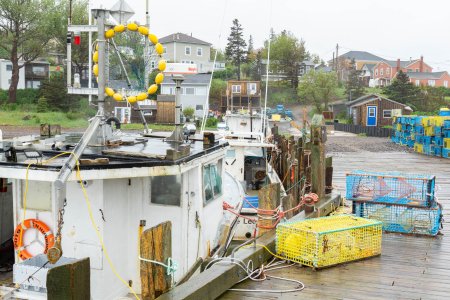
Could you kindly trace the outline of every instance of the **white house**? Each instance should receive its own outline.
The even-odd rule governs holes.
[[[5,90],[9,89],[11,83],[12,71],[12,65],[11,61],[3,59],[0,59],[0,89]],[[20,89],[24,89],[25,87],[25,68],[20,68],[19,71],[19,80],[17,88]]]

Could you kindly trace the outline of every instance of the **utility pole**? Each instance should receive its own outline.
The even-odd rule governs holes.
[[[338,80],[340,83],[340,77],[339,70],[340,72],[339,65],[339,46],[340,45],[336,44],[336,71],[338,75]]]
[[[335,52],[333,52],[332,65],[332,70],[335,71],[336,69],[335,54]]]
[[[150,48],[149,39],[145,37],[145,45],[144,52],[145,50],[144,59],[144,68],[145,66],[144,75],[144,85],[145,89],[149,89],[149,74],[151,70],[150,69]],[[146,27],[150,29],[150,24],[149,5],[149,0],[146,0]]]

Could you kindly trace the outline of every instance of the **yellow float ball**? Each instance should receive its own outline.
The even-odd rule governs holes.
[[[148,90],[148,94],[154,94],[156,93],[158,89],[158,85],[156,84],[152,84],[149,88]]]
[[[99,48],[99,44],[97,43],[96,43],[95,49],[97,52]]]
[[[116,101],[121,101],[123,100],[123,96],[121,94],[117,93],[116,92],[113,96],[113,99]]]
[[[135,103],[137,101],[137,97],[135,96],[131,96],[127,97],[128,102],[131,103]]]
[[[127,24],[127,29],[131,31],[137,31],[138,29],[138,25],[134,23],[131,23]]]
[[[113,89],[108,87],[106,87],[105,90],[106,95],[110,97],[114,97],[113,96],[115,93]]]
[[[108,39],[114,37],[115,33],[116,32],[112,29],[110,29],[106,31],[105,34],[105,38]]]
[[[99,54],[98,51],[96,51],[93,53],[93,57],[92,58],[94,63],[98,63],[98,58]]]
[[[164,60],[160,60],[158,63],[158,68],[160,71],[164,71],[166,68],[166,61]]]
[[[155,45],[155,50],[159,55],[163,54],[164,50],[164,46],[163,48],[162,44],[158,43]]]
[[[148,36],[149,40],[154,44],[157,44],[158,43],[158,39],[157,36],[151,33],[149,33]]]
[[[155,78],[155,83],[157,84],[161,84],[163,82],[164,78],[164,77],[163,73],[158,73]]]
[[[139,94],[138,94],[136,98],[137,98],[138,101],[142,101],[148,98],[146,97],[148,96],[147,93],[141,93]]]
[[[143,35],[146,36],[149,34],[149,29],[147,27],[143,26],[139,26],[138,28],[138,32]]]
[[[93,72],[95,76],[98,76],[99,70],[98,64],[95,64],[93,67]]]
[[[118,24],[120,25],[116,25],[114,28],[114,31],[118,33],[121,33],[125,31],[125,26],[122,24]]]

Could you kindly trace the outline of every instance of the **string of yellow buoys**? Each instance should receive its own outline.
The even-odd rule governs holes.
[[[124,99],[130,103],[134,103],[137,101],[142,101],[146,100],[148,96],[156,93],[159,85],[163,82],[164,78],[163,72],[166,68],[166,61],[162,59],[162,55],[164,51],[164,47],[158,41],[157,36],[149,32],[148,28],[144,26],[140,26],[135,23],[130,23],[126,25],[122,24],[114,26],[114,28],[106,30],[104,35],[107,40],[113,38],[116,34],[124,32],[127,30],[137,32],[144,36],[146,36],[154,45],[156,53],[159,55],[160,59],[158,62],[158,70],[160,71],[156,76],[154,80],[154,84],[150,85],[147,91],[142,92],[135,96],[127,96],[120,93],[109,87],[106,87],[105,90],[106,95],[112,98],[117,101],[123,101]],[[93,60],[94,64],[93,68],[93,72],[98,81],[99,68],[98,67],[98,44],[94,53],[93,54]]]

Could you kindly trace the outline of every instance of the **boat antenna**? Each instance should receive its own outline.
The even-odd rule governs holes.
[[[207,90],[204,108],[203,113],[203,117],[201,127],[201,133],[202,135],[204,131],[206,126],[207,113],[208,115],[209,107],[210,91],[214,74],[216,61],[217,59],[217,55],[220,49],[221,43],[221,38],[223,30],[225,16],[227,10],[228,0],[226,0],[224,6],[222,18],[221,23],[219,28],[219,32],[217,48],[215,52],[212,71]]]
[[[269,29],[270,27],[269,33],[268,48],[267,57],[266,78],[265,92],[264,107],[263,113],[261,115],[261,124],[262,132],[264,135],[264,133],[266,129],[265,127],[267,115],[266,111],[267,109],[268,90],[269,80],[268,81],[269,77],[270,55],[271,46],[272,34],[272,8],[273,0],[270,1],[269,18]]]

